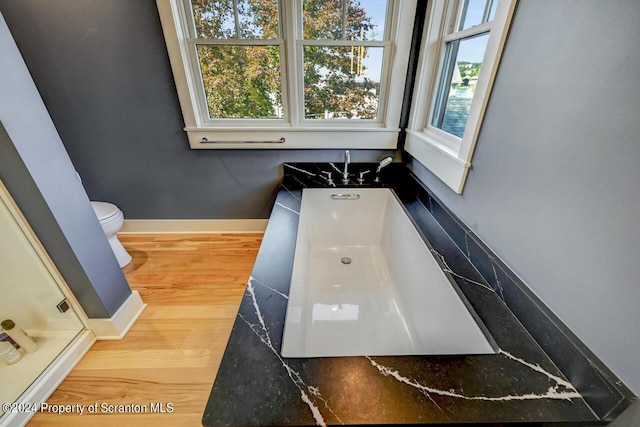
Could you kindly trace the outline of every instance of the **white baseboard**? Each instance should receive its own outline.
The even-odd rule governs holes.
[[[107,319],[88,319],[88,326],[96,336],[98,340],[118,340],[123,338],[140,315],[146,306],[140,297],[139,292],[134,290],[128,298],[111,318]]]
[[[85,330],[78,335],[38,378],[19,398],[16,403],[35,404],[40,404],[47,401],[47,399],[80,361],[96,341],[95,335],[90,330]],[[0,427],[6,427],[25,426],[30,419],[35,415],[35,412],[26,411],[24,412],[11,412],[5,413],[0,422]]]
[[[119,234],[167,234],[190,233],[264,233],[267,225],[268,219],[226,219],[224,220],[125,220],[123,227]]]

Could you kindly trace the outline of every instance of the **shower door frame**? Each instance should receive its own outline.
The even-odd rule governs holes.
[[[2,181],[0,179],[0,198],[7,207],[11,215],[52,278],[85,328],[81,329],[73,340],[59,353],[30,386],[26,388],[15,402],[18,404],[22,403],[39,404],[45,402],[89,350],[96,341],[96,336],[89,326],[89,321],[87,316],[37,237]],[[0,427],[19,425],[25,425],[35,412],[6,412],[0,419]]]

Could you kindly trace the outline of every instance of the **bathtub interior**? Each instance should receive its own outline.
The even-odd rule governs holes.
[[[285,357],[495,354],[498,348],[438,263],[390,189],[304,189],[281,353]],[[332,194],[356,194],[358,199],[332,199]]]

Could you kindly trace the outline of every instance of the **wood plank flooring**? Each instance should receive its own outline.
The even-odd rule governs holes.
[[[47,401],[51,405],[81,404],[86,406],[94,404],[120,405],[135,404],[150,408],[150,403],[173,403],[173,413],[119,414],[112,413],[59,415],[48,413],[37,413],[28,426],[201,426],[201,418],[262,238],[262,234],[200,234],[196,235],[122,235],[120,239],[133,258],[133,262],[123,269],[132,289],[139,290],[143,301],[149,305],[122,341],[98,341]]]

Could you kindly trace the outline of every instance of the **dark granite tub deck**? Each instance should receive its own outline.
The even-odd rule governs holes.
[[[431,424],[545,425],[549,423],[569,423],[573,425],[596,425],[622,411],[634,397],[589,358],[582,360],[586,352],[551,326],[544,332],[548,337],[535,340],[523,324],[544,322],[548,313],[529,314],[523,323],[512,313],[518,309],[530,313],[517,286],[507,269],[440,205],[403,165],[394,164],[382,172],[382,184],[373,182],[374,172],[368,173],[364,186],[387,186],[394,190],[444,269],[458,285],[500,348],[497,355],[432,357],[428,356],[304,358],[281,358],[280,349],[286,311],[302,192],[305,187],[340,186],[336,166],[329,164],[285,164],[283,180],[216,379],[203,418],[204,426],[234,425]],[[573,377],[571,383],[548,355],[549,351],[574,358],[567,362]],[[375,169],[375,164],[351,164],[351,173]],[[333,171],[333,183],[328,183],[326,171]]]

